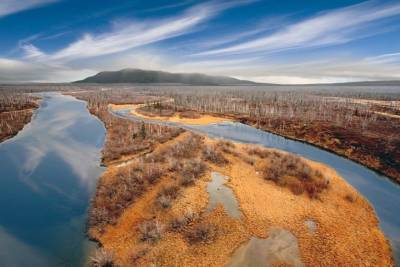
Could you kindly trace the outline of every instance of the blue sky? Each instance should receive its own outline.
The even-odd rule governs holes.
[[[217,75],[227,75],[256,81],[279,83],[305,83],[400,79],[400,1],[369,1],[273,0],[193,1],[135,1],[121,0],[117,1],[41,0],[0,0],[0,82],[60,82],[77,80],[104,70],[118,70],[124,68],[154,69],[175,72],[198,72]]]

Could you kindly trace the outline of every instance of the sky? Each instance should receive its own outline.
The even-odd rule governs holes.
[[[292,84],[341,82],[373,80],[400,80],[400,1],[306,0],[234,0],[230,1],[222,0],[201,1],[187,0],[176,1],[90,0],[0,0],[0,83],[47,82],[68,82],[82,79],[101,71],[134,68],[180,72],[193,72],[214,75],[225,75],[260,82]]]

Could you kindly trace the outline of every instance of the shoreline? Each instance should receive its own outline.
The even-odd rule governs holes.
[[[346,155],[328,147],[323,146],[304,139],[297,138],[292,136],[282,134],[276,131],[259,128],[255,125],[250,124],[252,123],[241,122],[242,123],[246,125],[250,126],[262,131],[277,135],[286,139],[295,141],[310,145],[316,148],[332,153],[345,159],[347,159],[355,163],[367,168],[372,171],[382,176],[386,176],[384,178],[397,185],[400,186],[400,180],[386,173],[382,170],[366,164],[365,163],[360,161],[356,158],[354,157],[350,157]]]

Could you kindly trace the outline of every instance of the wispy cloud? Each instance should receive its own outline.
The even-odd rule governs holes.
[[[182,14],[177,16],[164,19],[138,22],[134,21],[115,24],[113,30],[99,34],[95,34],[87,33],[80,39],[70,44],[64,48],[51,54],[47,54],[30,44],[23,46],[27,58],[41,60],[65,61],[106,55],[124,51],[163,40],[186,34],[194,30],[195,27],[213,17],[221,11],[236,5],[244,4],[246,1],[233,1],[229,2],[209,2],[191,7]]]
[[[400,3],[394,3],[382,5],[378,5],[374,2],[369,1],[363,3],[323,13],[311,18],[295,23],[288,25],[283,29],[261,37],[221,48],[198,53],[196,55],[202,56],[207,55],[232,54],[279,51],[296,48],[306,48],[318,46],[335,45],[378,33],[371,29],[371,24],[376,23],[380,23],[389,18],[400,14]]]
[[[400,52],[396,52],[398,53],[389,53],[371,57],[369,57],[365,59],[367,62],[380,63],[400,63]]]
[[[26,10],[38,7],[46,4],[53,3],[58,1],[60,0],[1,0],[0,3],[0,18],[5,16],[25,10]]]

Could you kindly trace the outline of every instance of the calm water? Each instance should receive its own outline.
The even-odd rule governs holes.
[[[276,148],[296,154],[312,160],[324,163],[333,168],[356,189],[367,198],[374,208],[380,221],[380,226],[391,243],[395,260],[397,266],[400,266],[400,186],[390,181],[388,178],[352,161],[316,147],[298,141],[290,140],[274,134],[259,130],[244,124],[233,122],[196,126],[181,125],[177,123],[148,121],[148,122],[181,127],[186,129],[204,133],[212,137],[222,138],[239,142],[259,144],[268,147]],[[121,117],[129,118],[133,120],[142,120],[130,114],[128,110],[121,110],[113,113]]]
[[[211,181],[207,185],[207,190],[209,197],[208,205],[207,210],[210,211],[214,209],[217,205],[222,204],[224,208],[228,215],[234,218],[238,218],[239,219],[242,215],[237,201],[232,189],[226,186],[225,183],[229,178],[217,172],[211,172]]]
[[[105,130],[102,123],[87,111],[85,102],[77,100],[75,98],[54,93],[45,93],[41,105],[28,125],[15,137],[0,144],[0,266],[76,266],[83,265],[88,251],[93,245],[85,239],[85,227],[86,213],[91,195],[95,187],[97,179],[102,171],[100,167],[101,151],[105,134]]]

